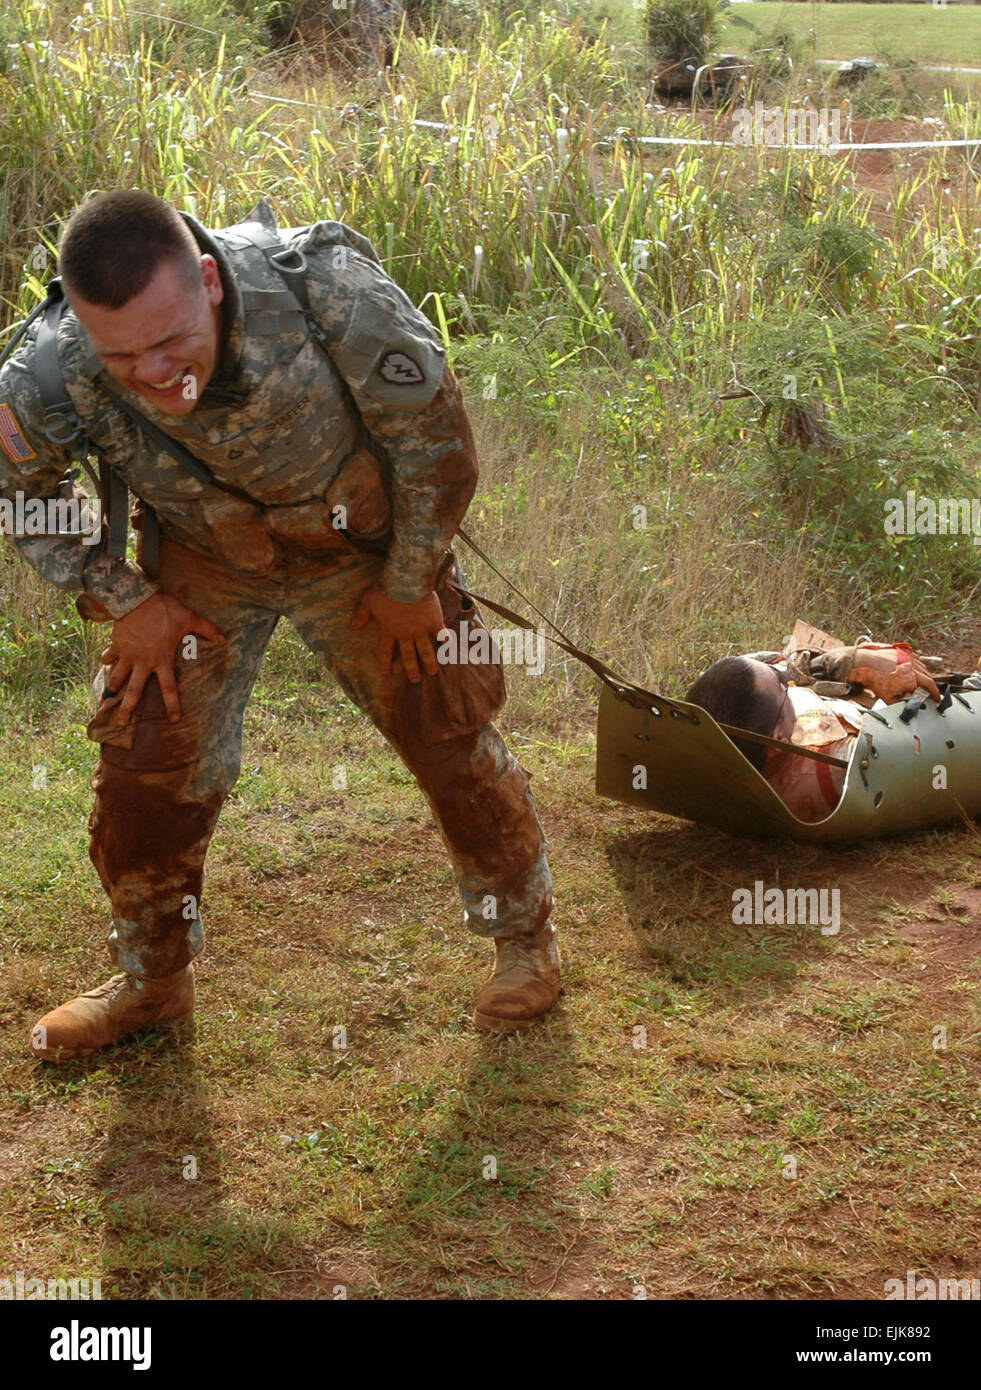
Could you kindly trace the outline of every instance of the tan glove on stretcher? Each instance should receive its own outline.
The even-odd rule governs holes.
[[[936,700],[941,700],[940,691],[923,661],[907,642],[888,644],[870,644],[833,649],[824,655],[824,668],[828,678],[860,684],[887,703],[914,692],[918,688],[923,688]]]

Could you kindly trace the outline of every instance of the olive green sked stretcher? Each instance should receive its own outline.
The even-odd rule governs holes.
[[[843,791],[837,807],[818,823],[800,822],[707,712],[695,705],[654,695],[642,701],[634,688],[619,691],[604,683],[599,706],[595,788],[599,795],[742,834],[810,841],[852,841],[897,834],[981,815],[981,692],[956,692],[945,696],[939,705],[931,699],[907,724],[901,721],[906,699],[866,714],[849,758]]]
[[[550,642],[587,665],[602,682],[597,728],[596,793],[602,796],[740,834],[805,841],[852,841],[911,832],[927,827],[981,816],[981,692],[943,689],[940,703],[930,700],[904,723],[908,698],[866,713],[852,746],[839,804],[821,822],[803,822],[795,816],[710,714],[699,706],[656,694],[623,679],[596,657],[579,648],[499,570],[472,537],[460,527],[459,537],[532,608],[556,635],[544,634]],[[509,608],[461,586],[459,591],[519,626],[533,631],[533,624]],[[843,760],[811,750],[797,750],[803,755],[839,765]],[[780,741],[739,731],[742,738],[781,748]]]

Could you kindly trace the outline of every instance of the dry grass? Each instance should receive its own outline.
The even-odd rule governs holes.
[[[17,1242],[16,1266],[38,1276],[101,1274],[105,1296],[150,1298],[332,1297],[340,1284],[355,1298],[629,1298],[640,1282],[652,1297],[882,1297],[883,1281],[912,1267],[937,1275],[970,1272],[980,1233],[977,1145],[979,860],[976,833],[955,830],[841,852],[736,841],[590,799],[588,741],[547,753],[514,739],[534,778],[552,847],[566,964],[564,1000],[543,1027],[508,1041],[474,1034],[467,1017],[490,952],[463,934],[442,850],[419,797],[358,717],[325,692],[310,687],[290,717],[252,706],[243,783],[226,810],[211,861],[206,904],[210,946],[199,967],[199,1019],[193,1040],[152,1034],[65,1069],[40,1066],[27,1056],[27,1031],[40,1010],[103,974],[101,893],[82,856],[85,746],[7,737],[0,804],[9,842],[26,848],[8,857],[0,1066],[4,1077],[3,1227]],[[837,938],[807,928],[733,927],[731,889],[754,882],[841,887],[843,927]],[[25,793],[24,768],[41,753],[49,763],[49,792]],[[343,755],[349,763],[349,793],[325,791],[327,771]],[[948,1028],[947,1050],[932,1050],[935,1026]],[[347,1028],[347,1050],[334,1048],[337,1026]],[[44,818],[43,853],[33,827]]]

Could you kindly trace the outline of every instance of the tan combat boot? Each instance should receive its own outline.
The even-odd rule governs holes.
[[[494,974],[478,995],[473,1016],[474,1025],[481,1029],[505,1032],[525,1030],[556,1003],[559,994],[560,962],[555,928],[547,923],[538,933],[512,938],[496,938],[497,958]]]
[[[194,966],[190,964],[181,971],[165,979],[142,981],[128,974],[117,974],[107,982],[71,1000],[44,1016],[31,1031],[31,1048],[36,1057],[53,1062],[63,1062],[88,1056],[133,1031],[157,1022],[190,1020],[194,1006]]]

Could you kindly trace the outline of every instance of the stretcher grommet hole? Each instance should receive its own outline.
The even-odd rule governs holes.
[[[649,708],[652,715],[656,717],[662,717],[662,711],[658,708],[654,706],[650,706]]]
[[[955,745],[953,740],[949,739],[945,741],[945,746],[949,749],[954,749]]]
[[[881,790],[875,794],[873,801],[873,805],[877,808],[879,807],[883,799],[883,793]]]
[[[913,743],[916,754],[920,754],[921,750],[921,745],[920,740],[918,736],[914,735],[913,738]]]

